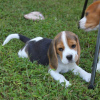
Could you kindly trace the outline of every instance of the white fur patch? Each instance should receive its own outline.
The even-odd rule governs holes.
[[[25,50],[27,45],[27,43],[24,48],[22,50],[20,49],[18,53],[18,56],[24,58],[28,58],[28,56]]]
[[[66,58],[68,55],[72,55],[72,62],[76,62],[75,56],[77,55],[77,51],[73,50],[75,49],[70,49],[67,42],[65,30],[64,32],[63,30],[62,35],[62,41],[63,43],[65,48],[63,52],[62,53],[63,57],[62,55],[62,62],[65,64],[69,63],[68,59]]]
[[[82,78],[84,79],[82,80],[86,80],[84,81],[89,82],[91,78],[91,73],[89,73],[84,70],[78,66],[77,65],[76,63],[72,63],[64,64],[62,63],[59,57],[58,58],[58,66],[56,72],[60,73],[58,72],[63,73],[65,73],[69,71],[71,71],[75,74],[73,75],[78,75]]]
[[[96,71],[100,72],[100,62],[98,62],[97,65],[97,67]]]
[[[52,77],[56,80],[60,82],[61,86],[62,85],[64,84],[61,84],[62,83],[66,82],[65,83],[65,87],[67,87],[71,85],[69,82],[69,81],[66,80],[64,76],[55,71],[51,69],[49,69],[49,72]]]
[[[8,43],[11,39],[15,39],[13,38],[19,39],[19,35],[17,34],[11,34],[7,36],[7,37],[3,43],[3,45],[1,46],[3,46]]]
[[[79,25],[81,29],[86,29],[85,25],[86,21],[87,20],[85,16],[79,21]]]
[[[35,42],[42,40],[44,38],[42,37],[37,37],[30,40],[31,41],[37,41]]]
[[[99,71],[100,73],[100,52],[99,55],[99,59],[97,65],[97,71]]]
[[[82,80],[86,80],[84,81],[89,82],[91,78],[91,73],[89,73],[84,70],[78,66],[77,65],[75,66],[71,69],[74,74],[74,75],[78,75],[82,78],[84,79]]]

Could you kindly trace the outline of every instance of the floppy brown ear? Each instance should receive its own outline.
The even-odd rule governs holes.
[[[74,36],[76,37],[77,47],[78,59],[76,63],[78,65],[79,64],[80,56],[81,48],[80,50],[80,45],[79,41],[78,36]]]
[[[58,61],[56,51],[55,44],[55,40],[52,40],[52,41],[49,47],[48,54],[49,61],[49,65],[51,69],[57,69],[58,63]]]

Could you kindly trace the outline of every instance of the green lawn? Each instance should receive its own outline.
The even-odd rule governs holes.
[[[67,88],[67,89],[63,87],[48,74],[48,70],[47,66],[38,65],[36,62],[32,63],[27,59],[23,59],[18,57],[17,53],[20,48],[24,46],[24,43],[16,39],[12,40],[6,45],[2,48],[2,44],[7,35],[14,33],[19,33],[26,36],[30,38],[33,38],[37,36],[42,36],[44,37],[53,39],[59,32],[67,30],[67,31],[71,31],[78,35],[80,41],[81,49],[81,53],[80,62],[79,66],[83,68],[85,70],[89,72],[91,72],[91,68],[94,56],[95,45],[96,43],[97,31],[89,32],[88,33],[78,29],[78,22],[80,19],[83,7],[85,0],[0,0],[0,100],[100,100],[100,77],[99,79],[100,74],[98,72],[96,75],[95,84],[96,86],[94,90],[90,90],[87,88],[89,84],[82,80],[79,76],[75,76],[70,72],[63,74],[66,78],[73,85]],[[31,20],[26,20],[23,16],[23,15],[33,11],[38,11],[42,12],[46,19],[38,22],[34,22]],[[92,3],[92,0],[89,0],[88,5]]]

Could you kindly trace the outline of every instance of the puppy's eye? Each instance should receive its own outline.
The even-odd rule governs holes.
[[[89,13],[87,12],[86,11],[85,16],[88,16]]]
[[[63,51],[63,48],[58,48],[59,51]]]
[[[71,47],[71,48],[75,48],[76,46],[74,43]]]

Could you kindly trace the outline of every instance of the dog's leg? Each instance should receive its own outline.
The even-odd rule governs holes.
[[[20,57],[24,58],[28,58],[28,55],[25,50],[26,46],[25,47],[19,50],[18,55]]]
[[[52,77],[56,80],[59,81],[61,85],[64,85],[62,84],[61,83],[65,82],[65,87],[67,87],[71,85],[69,82],[69,81],[66,80],[64,76],[55,71],[51,69],[49,69],[49,72]]]
[[[89,73],[84,70],[75,64],[75,67],[74,65],[72,69],[71,69],[74,74],[77,75],[78,75],[82,78],[84,79],[82,80],[86,80],[84,81],[89,82],[91,78],[91,73]]]
[[[99,71],[100,73],[100,51],[99,53],[99,57],[97,65],[97,71]]]

